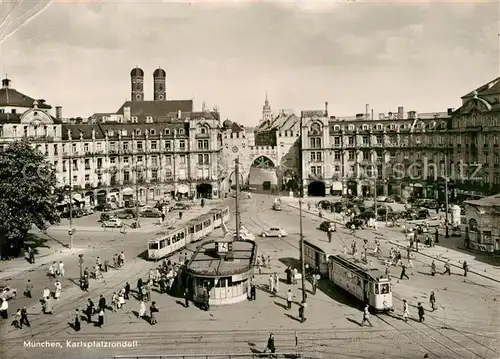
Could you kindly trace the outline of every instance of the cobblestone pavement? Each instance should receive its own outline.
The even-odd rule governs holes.
[[[138,302],[134,299],[129,300],[124,309],[117,313],[107,312],[103,330],[83,322],[81,332],[76,333],[67,325],[73,318],[75,307],[83,309],[88,297],[97,302],[99,294],[104,294],[109,301],[112,293],[127,281],[134,287],[138,276],[145,276],[149,269],[155,265],[130,254],[125,268],[106,273],[104,280],[92,281],[90,293],[83,293],[75,286],[64,283],[62,300],[55,304],[54,316],[40,315],[40,306],[34,303],[30,307],[32,328],[18,330],[3,322],[2,358],[32,358],[39,357],[64,358],[68,356],[84,358],[118,355],[204,353],[208,354],[261,352],[271,331],[275,334],[277,350],[290,352],[301,350],[316,358],[421,358],[427,353],[433,358],[497,358],[500,345],[500,315],[499,311],[500,289],[498,284],[482,277],[442,276],[431,277],[427,275],[429,260],[424,257],[415,258],[415,268],[410,269],[410,281],[400,281],[394,277],[395,311],[392,316],[381,315],[372,317],[373,328],[359,326],[362,314],[355,301],[323,280],[316,295],[308,294],[307,322],[297,322],[297,305],[290,311],[285,311],[285,293],[290,287],[300,302],[300,284],[290,286],[281,284],[278,295],[268,294],[266,285],[269,274],[276,272],[283,278],[286,263],[298,259],[299,225],[297,210],[288,207],[280,212],[270,211],[272,197],[255,196],[241,204],[242,219],[246,227],[256,233],[269,226],[282,226],[290,235],[285,238],[257,238],[259,253],[272,256],[271,268],[263,268],[261,274],[255,273],[258,286],[257,301],[212,308],[207,313],[193,306],[185,309],[180,299],[164,294],[153,293],[153,299],[159,304],[158,325],[154,326],[135,316],[134,311],[138,311]],[[426,323],[401,321],[401,299],[409,299],[412,319],[416,317],[416,302],[421,301],[428,310],[428,295],[431,290],[435,290],[439,308],[435,312],[427,311]],[[85,341],[104,340],[107,344],[127,340],[136,342],[138,347],[78,349],[66,347],[66,340]],[[305,237],[327,237],[317,229],[321,219],[307,213],[303,220]],[[368,231],[360,231],[356,239],[341,228],[333,238],[339,249],[353,240],[361,241],[362,236],[376,236]],[[111,252],[127,247],[130,253],[143,247],[117,240],[97,248],[104,251],[106,246],[111,248]],[[62,348],[24,348],[23,342],[29,340],[37,342],[48,340],[60,344]],[[382,249],[386,254],[391,243],[384,241]],[[72,268],[70,276],[75,278],[76,268]],[[299,344],[295,348],[295,335]],[[215,231],[213,236],[222,235]]]

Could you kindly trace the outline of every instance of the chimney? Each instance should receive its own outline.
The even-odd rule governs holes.
[[[95,139],[95,135],[96,133],[94,127],[92,130],[92,139]]]
[[[366,118],[369,118],[370,112],[370,105],[368,104],[365,105],[365,110]]]
[[[454,111],[454,108],[449,108],[447,109],[447,113],[450,117],[453,113]]]
[[[39,104],[44,104],[46,102],[45,99],[39,99],[37,100]]]
[[[11,80],[7,78],[6,78],[2,80],[2,87],[5,88],[10,88],[10,86]]]
[[[325,102],[325,116],[328,117],[328,102]]]
[[[180,111],[182,110],[178,110],[177,117],[179,119],[181,119],[182,112]]]
[[[364,115],[365,114],[359,113],[357,114],[356,115],[356,119],[363,119]]]
[[[62,120],[62,106],[56,106],[55,109],[55,116],[57,120]]]
[[[398,119],[403,119],[404,117],[404,108],[401,106],[399,106],[398,109]]]

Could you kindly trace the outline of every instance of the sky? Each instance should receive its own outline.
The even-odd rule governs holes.
[[[0,9],[0,73],[9,77],[14,88],[34,98],[43,98],[53,106],[62,105],[64,117],[87,117],[96,112],[115,112],[130,95],[130,70],[138,65],[145,71],[145,100],[152,100],[152,72],[160,66],[167,71],[167,98],[172,99],[193,99],[197,110],[201,110],[203,101],[209,108],[218,107],[222,117],[250,126],[259,123],[266,91],[274,111],[284,108],[296,111],[322,109],[327,100],[330,115],[349,116],[364,112],[366,103],[377,113],[395,111],[402,105],[406,111],[435,112],[460,107],[460,98],[471,90],[499,76],[499,7],[496,1],[452,2],[411,1],[281,2],[198,1],[179,3],[155,1],[93,1],[3,0]]]

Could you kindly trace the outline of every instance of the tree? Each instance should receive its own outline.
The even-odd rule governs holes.
[[[41,229],[46,229],[48,224],[56,224],[60,219],[55,207],[57,196],[55,189],[57,182],[53,166],[47,162],[42,154],[32,148],[29,142],[24,140],[10,144],[6,149],[0,150],[0,249],[2,257],[11,256],[19,256],[20,249],[24,247],[24,241],[27,234],[33,225]]]

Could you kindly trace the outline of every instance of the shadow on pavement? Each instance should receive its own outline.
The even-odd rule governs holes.
[[[318,290],[322,291],[322,292],[335,301],[341,304],[343,304],[353,308],[359,309],[362,307],[362,303],[355,298],[351,296],[341,288],[334,285],[327,280],[320,280],[318,283]]]
[[[346,320],[357,325],[361,327],[362,326],[361,323],[354,319],[349,317],[346,317]]]
[[[143,260],[147,261],[149,260],[148,255],[148,250],[146,250],[142,252],[137,255],[136,257]]]
[[[456,251],[466,255],[473,256],[475,260],[493,266],[500,267],[500,257],[496,257],[491,254],[484,253],[479,251],[466,249],[464,239],[461,237],[456,237],[444,238],[443,236],[435,246],[436,248],[440,247],[444,249],[447,249]],[[442,255],[446,257],[446,252]]]
[[[290,266],[293,268],[300,268],[300,260],[296,258],[286,257],[282,258],[279,258],[279,261],[286,266]]]

